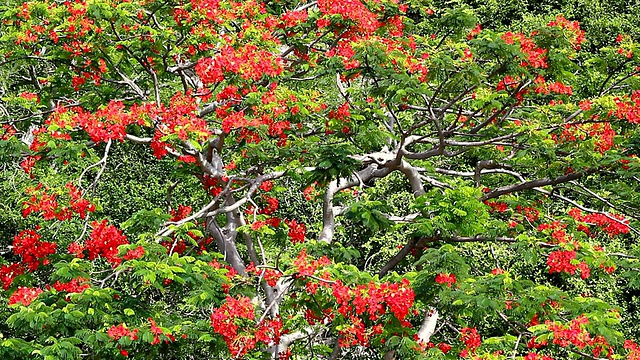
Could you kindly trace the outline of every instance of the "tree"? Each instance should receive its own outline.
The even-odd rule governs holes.
[[[484,29],[470,7],[432,8],[423,1],[256,1],[124,2],[98,1],[34,2],[4,4],[0,34],[2,84],[0,153],[3,163],[3,262],[0,268],[4,322],[0,352],[4,358],[84,359],[139,358],[450,358],[523,359],[578,358],[638,358],[636,309],[625,301],[637,291],[638,180],[637,125],[640,121],[639,58],[633,36],[613,32],[603,48],[580,51],[587,38],[579,23],[561,15],[518,22],[518,30]]]

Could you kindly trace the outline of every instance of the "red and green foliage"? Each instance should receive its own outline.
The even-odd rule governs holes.
[[[154,1],[34,1],[0,4],[0,122],[1,185],[20,196],[2,195],[2,208],[22,216],[0,231],[2,259],[0,266],[2,317],[0,356],[7,359],[304,358],[637,359],[640,355],[635,324],[640,315],[626,300],[638,289],[639,182],[640,56],[634,36],[616,33],[596,54],[579,22],[561,15],[529,21],[509,29],[491,25],[467,7],[448,8],[420,0],[278,1],[228,0]],[[143,198],[149,186],[167,194],[161,201]],[[131,180],[128,167],[135,162],[144,169]],[[136,204],[132,211],[115,211],[130,202]],[[150,169],[162,169],[160,184]]]

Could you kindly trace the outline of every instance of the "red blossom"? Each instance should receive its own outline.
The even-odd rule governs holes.
[[[437,345],[438,349],[439,349],[445,354],[447,354],[452,348],[452,346],[446,343],[440,343],[438,344]]]
[[[357,31],[368,33],[372,33],[378,28],[379,24],[376,15],[373,13],[359,0],[334,1],[330,0],[318,0],[318,8],[322,14],[331,15],[341,15],[343,19],[351,21],[355,23]]]
[[[451,273],[452,274],[446,273],[440,273],[435,277],[435,281],[440,284],[447,284],[448,287],[451,287],[453,283],[454,284],[457,282],[455,274]]]
[[[548,68],[546,53],[547,55],[547,50],[539,48],[536,46],[532,39],[521,33],[515,34],[508,32],[502,35],[502,39],[508,44],[514,44],[518,41],[522,54],[523,52],[527,59],[520,64],[525,67],[530,66],[534,68]]]
[[[325,256],[321,257],[320,259],[314,260],[309,259],[305,248],[299,254],[295,261],[294,259],[293,265],[297,267],[299,277],[300,276],[307,276],[314,275],[317,269],[322,266],[327,266],[332,262]]]
[[[599,346],[608,348],[609,346],[605,339],[600,337],[594,338],[584,329],[585,325],[589,324],[589,320],[583,315],[566,324],[558,323],[559,322],[546,321],[545,324],[549,330],[553,332],[553,343],[562,347],[566,347],[571,344],[580,349],[590,346],[599,345]]]
[[[8,265],[4,264],[0,266],[0,282],[2,283],[2,287],[5,291],[10,288],[15,278],[16,277],[24,273],[24,269],[21,264],[13,263]]]
[[[288,235],[292,243],[300,243],[304,242],[305,238],[306,231],[306,227],[304,223],[299,223],[295,220],[285,220],[285,223],[289,226]]]
[[[95,221],[91,223],[93,229],[85,245],[89,253],[89,259],[93,260],[99,257],[103,257],[114,266],[120,265],[122,259],[118,257],[118,246],[127,244],[129,243],[125,235],[114,226],[108,224],[106,219],[99,222]]]
[[[85,248],[84,244],[80,244],[76,242],[73,242],[68,244],[68,253],[73,255],[78,258],[83,258],[84,256],[83,252]]]
[[[476,328],[467,328],[469,327],[460,329],[460,337],[465,346],[465,348],[461,354],[462,357],[466,357],[470,353],[475,353],[475,351],[481,344],[481,337],[477,332]]]
[[[552,358],[546,355],[540,355],[536,353],[529,353],[522,359],[525,360],[553,360]]]
[[[20,303],[24,306],[29,306],[43,291],[42,289],[38,288],[19,287],[9,298],[8,304],[11,305]]]
[[[56,281],[52,286],[59,292],[63,291],[69,293],[82,293],[86,289],[91,287],[90,282],[89,284],[89,279],[83,278],[75,278],[67,282],[62,284],[60,281]]]
[[[508,204],[503,202],[493,202],[485,201],[485,204],[491,208],[491,212],[496,212],[504,213],[508,208]]]
[[[40,100],[37,94],[29,92],[22,92],[19,96],[24,99],[28,101],[34,101],[38,103],[40,102]]]
[[[143,247],[139,246],[134,249],[132,249],[128,250],[126,254],[122,257],[126,260],[131,260],[140,258],[144,256],[145,255],[145,251]]]
[[[571,274],[575,274],[577,266],[571,263],[576,257],[576,251],[557,250],[550,253],[547,260],[547,264],[549,267],[549,274],[565,272]]]
[[[28,229],[29,230],[24,230],[14,237],[13,244],[13,251],[16,255],[20,256],[24,265],[31,271],[35,271],[41,264],[45,265],[48,264],[47,256],[55,253],[57,245],[51,242],[44,242],[40,240],[42,236],[34,230]]]
[[[118,325],[114,325],[107,331],[107,335],[113,339],[113,340],[117,341],[121,338],[125,337],[129,337],[129,339],[133,341],[138,339],[138,335],[139,330],[135,329],[132,331],[127,328],[125,324],[120,324]]]
[[[258,342],[262,342],[266,345],[272,345],[278,342],[281,334],[282,322],[280,319],[273,319],[265,320],[253,327],[248,327],[242,328],[238,325],[244,320],[255,320],[254,308],[250,298],[246,297],[235,298],[228,296],[222,306],[214,310],[211,316],[211,325],[215,333],[221,335],[233,357],[241,357],[256,347]]]
[[[86,199],[82,198],[82,194],[80,190],[76,186],[71,183],[68,183],[65,185],[69,192],[70,200],[70,206],[73,211],[78,214],[83,219],[85,219],[87,215],[87,212],[95,212],[95,205],[90,202]]]
[[[260,50],[256,45],[248,44],[236,48],[229,46],[225,46],[221,48],[218,55],[214,58],[201,58],[195,67],[196,72],[205,85],[209,85],[219,83],[225,79],[225,73],[238,74],[242,79],[249,80],[258,81],[265,75],[273,77],[280,75],[284,69],[281,58],[265,50]]]
[[[566,19],[563,15],[558,15],[554,21],[549,22],[548,27],[559,27],[562,29],[566,29],[570,34],[569,39],[574,49],[579,50],[581,45],[585,40],[584,36],[585,32],[580,27],[579,22],[575,21],[570,21]]]

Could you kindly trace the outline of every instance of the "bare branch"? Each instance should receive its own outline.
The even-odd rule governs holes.
[[[503,195],[525,190],[528,190],[544,186],[555,185],[572,181],[582,177],[584,173],[574,172],[551,179],[546,178],[544,179],[539,179],[501,187],[494,190],[482,196],[479,200],[483,201],[499,197]]]

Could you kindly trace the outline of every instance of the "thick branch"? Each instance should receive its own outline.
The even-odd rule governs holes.
[[[576,172],[560,176],[553,179],[548,179],[548,178],[519,183],[501,187],[490,192],[481,197],[480,200],[483,201],[495,198],[515,192],[533,189],[539,187],[564,183],[581,178],[584,174]]]
[[[377,165],[372,164],[354,175],[349,180],[343,179],[339,184],[337,180],[332,181],[328,186],[323,197],[323,228],[318,241],[329,243],[332,242],[335,229],[335,216],[336,216],[333,203],[334,196],[339,191],[359,185],[372,179],[387,176],[392,170],[389,168],[384,168],[378,169]]]

